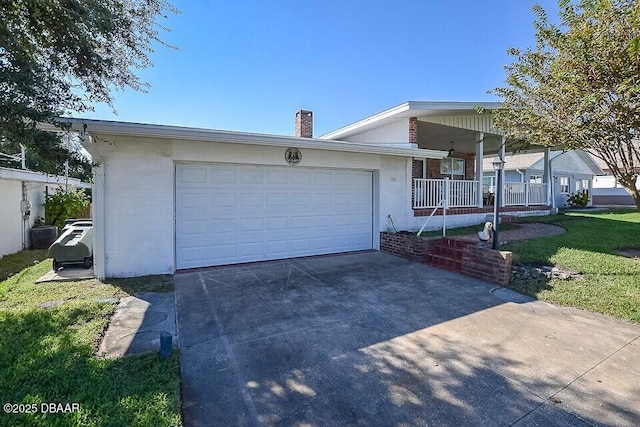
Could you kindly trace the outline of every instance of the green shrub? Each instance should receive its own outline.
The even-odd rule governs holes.
[[[60,187],[52,194],[46,195],[45,200],[46,224],[56,225],[60,230],[64,225],[65,220],[76,217],[89,205],[89,199],[87,195],[84,191],[74,189],[66,190]]]
[[[583,208],[587,206],[589,201],[589,195],[585,192],[579,192],[570,195],[567,200],[568,205],[574,208]]]

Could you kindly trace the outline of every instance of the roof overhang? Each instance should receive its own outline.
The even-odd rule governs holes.
[[[409,101],[399,105],[368,117],[336,130],[320,136],[319,139],[340,139],[394,122],[398,120],[413,117],[421,117],[425,118],[434,117],[469,116],[477,115],[478,106],[490,110],[501,107],[501,102],[479,102],[457,101]]]
[[[27,170],[0,167],[0,179],[16,181],[23,181],[62,185],[66,183],[73,186],[83,188],[91,188],[91,184],[83,182],[75,178],[66,178],[62,176],[45,174],[45,173]]]
[[[209,129],[162,125],[86,119],[64,119],[71,123],[73,129],[85,135],[124,136],[149,138],[170,139],[182,141],[196,141],[286,147],[294,146],[300,148],[373,154],[408,157],[429,158],[439,158],[446,157],[448,153],[446,151],[399,147],[377,144],[367,144],[312,138],[307,138]],[[83,143],[86,147],[91,145],[90,138],[85,138]]]

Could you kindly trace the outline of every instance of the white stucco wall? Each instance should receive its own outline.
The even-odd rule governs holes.
[[[104,177],[100,178],[94,185],[100,185],[100,179],[104,180],[104,194],[106,198],[103,212],[94,212],[97,227],[100,217],[104,224],[105,229],[104,238],[105,259],[104,270],[106,277],[125,277],[149,274],[173,274],[174,218],[174,164],[171,154],[171,142],[138,140],[133,143],[122,141],[117,142],[118,147],[109,146],[104,144],[100,147]],[[93,257],[96,258],[101,250],[97,250]],[[94,197],[98,196],[94,190]]]
[[[27,199],[31,205],[29,220],[25,230],[23,232],[23,225],[21,208],[22,190],[22,180],[0,179],[0,256],[17,252],[23,249],[23,245],[22,236],[24,232],[26,246],[30,248],[30,241],[29,230],[37,217],[44,217],[44,202],[47,186],[51,193],[60,185],[51,183],[46,184],[41,182],[30,181],[26,181]]]
[[[399,119],[392,123],[382,126],[347,137],[343,138],[343,140],[351,142],[358,142],[374,144],[386,144],[409,143],[409,119]]]
[[[122,277],[172,273],[175,268],[175,208],[174,191],[176,162],[196,162],[250,164],[285,166],[284,147],[279,147],[194,141],[104,137],[95,139],[95,144],[89,150],[101,163],[104,178],[95,179],[96,186],[104,182],[104,207],[95,202],[95,219],[97,227],[99,217],[104,216],[104,276],[109,277]],[[374,246],[377,246],[378,230],[387,230],[387,217],[389,213],[400,222],[396,225],[405,229],[407,219],[412,213],[410,207],[410,187],[407,181],[410,177],[410,158],[312,149],[302,149],[302,163],[296,167],[311,167],[353,169],[374,171],[374,188],[379,188],[379,195],[374,195]],[[100,248],[95,249],[95,263],[99,263]],[[94,199],[101,192],[94,189]]]
[[[21,181],[0,180],[0,256],[16,252],[22,249],[22,222],[20,210],[20,201],[22,197]]]

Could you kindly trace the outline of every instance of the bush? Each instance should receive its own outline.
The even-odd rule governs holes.
[[[71,189],[67,191],[60,186],[53,194],[48,194],[45,198],[46,224],[56,225],[60,230],[64,225],[66,219],[78,217],[89,204],[89,199],[86,193],[81,190]]]
[[[568,205],[574,208],[583,208],[587,206],[589,201],[589,195],[585,192],[575,193],[570,195],[567,200]]]

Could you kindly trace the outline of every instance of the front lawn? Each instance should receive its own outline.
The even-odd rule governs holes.
[[[530,221],[551,223],[565,228],[567,232],[560,235],[511,243],[505,246],[505,250],[513,251],[521,263],[537,263],[554,265],[582,273],[585,278],[574,280],[552,279],[546,283],[534,286],[530,283],[514,282],[514,288],[518,291],[553,303],[577,307],[609,315],[640,324],[640,260],[622,256],[616,251],[626,248],[640,248],[640,211],[629,211],[594,213],[579,213],[575,212],[531,219]]]
[[[109,360],[95,358],[94,353],[115,307],[106,298],[116,296],[120,297],[142,290],[170,290],[170,276],[102,282],[95,280],[33,284],[35,280],[47,272],[52,265],[49,259],[28,267],[0,282],[0,394],[3,403],[37,404],[29,407],[33,414],[0,414],[0,425],[119,426],[167,426],[180,425],[179,358],[176,352],[168,359],[161,362],[156,354]],[[52,414],[43,412],[43,403],[78,403],[78,412]],[[23,254],[28,265],[31,258]]]

